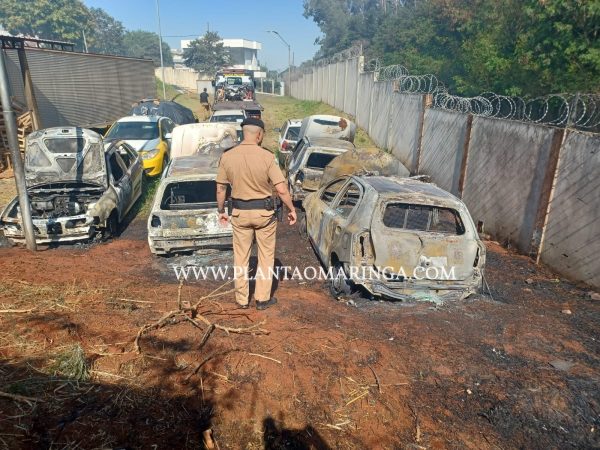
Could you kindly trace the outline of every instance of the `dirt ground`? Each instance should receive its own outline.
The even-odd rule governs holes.
[[[231,252],[163,258],[151,256],[146,240],[146,209],[142,208],[117,240],[91,245],[69,245],[31,253],[18,247],[0,249],[0,448],[203,448],[203,432],[210,429],[217,449],[385,449],[600,448],[600,360],[600,302],[590,299],[588,288],[574,284],[489,241],[486,277],[491,293],[440,306],[424,303],[379,302],[356,298],[346,301],[332,300],[324,283],[283,280],[277,286],[278,305],[265,311],[236,309],[231,294],[201,300],[200,313],[212,323],[237,328],[259,325],[269,334],[239,334],[216,328],[202,345],[208,325],[173,318],[140,337],[141,353],[136,353],[134,341],[139,329],[178,308],[178,302],[194,304],[222,284],[216,281],[189,281],[180,286],[171,267],[192,264],[231,264]],[[277,263],[284,266],[316,266],[318,262],[307,241],[300,237],[296,226],[279,225]]]

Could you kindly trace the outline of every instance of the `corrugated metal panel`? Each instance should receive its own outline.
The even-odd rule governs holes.
[[[551,201],[541,254],[541,260],[560,272],[576,279],[584,281],[595,287],[600,289],[600,204],[600,137],[570,131],[560,152],[554,196]]]
[[[26,53],[41,119],[43,127],[62,126],[73,126],[92,127],[110,123],[127,114],[133,102],[148,97],[155,97],[156,93],[153,62],[149,60],[111,56],[36,49],[27,49]],[[7,50],[9,75],[13,94],[21,103],[25,103],[22,83],[16,50]]]

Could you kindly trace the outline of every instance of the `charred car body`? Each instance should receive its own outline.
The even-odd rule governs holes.
[[[316,191],[319,188],[324,169],[333,159],[345,152],[355,148],[351,142],[334,138],[311,138],[305,136],[297,145],[287,164],[288,187],[294,201],[301,201],[308,193]]]
[[[395,299],[423,299],[433,301],[462,298],[478,291],[481,286],[486,253],[466,206],[457,198],[434,185],[408,178],[373,176],[345,176],[329,182],[305,199],[303,203],[306,213],[305,229],[310,241],[323,264],[332,270],[331,291],[336,296],[350,293],[357,286],[361,286],[374,296]]]
[[[114,142],[105,149],[102,136],[90,130],[72,127],[35,131],[27,137],[25,156],[25,170],[26,182],[37,243],[41,244],[59,242],[85,240],[94,236],[98,230],[114,236],[119,224],[142,193],[142,165],[137,152],[124,142]],[[6,238],[20,244],[25,241],[18,198],[14,198],[0,215],[0,225]]]
[[[232,125],[203,123],[177,127],[173,139],[173,158],[162,177],[155,196],[151,213],[148,220],[148,242],[152,253],[160,255],[181,252],[186,252],[209,248],[230,248],[232,244],[232,231],[230,223],[223,225],[219,223],[218,218],[216,195],[216,176],[220,157],[223,152],[235,145],[235,129]]]

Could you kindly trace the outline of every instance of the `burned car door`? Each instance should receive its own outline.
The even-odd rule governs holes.
[[[133,188],[132,181],[128,173],[128,170],[124,162],[116,150],[113,149],[107,153],[107,164],[110,173],[112,186],[115,190],[118,199],[117,204],[117,209],[119,216],[119,220],[121,220],[127,212],[131,203],[133,196]]]
[[[132,194],[130,202],[126,209],[130,209],[142,193],[142,185],[143,175],[141,159],[138,152],[137,152],[130,146],[124,142],[123,142],[118,145],[118,153],[127,168],[127,174],[131,180],[132,188]]]
[[[321,222],[321,238],[318,246],[323,254],[324,261],[329,261],[332,253],[335,252],[341,260],[344,260],[344,256],[351,251],[351,234],[347,229],[347,225],[351,222],[354,211],[356,210],[362,197],[362,188],[355,182],[350,180],[346,186],[340,191],[332,203],[331,207],[326,209]]]

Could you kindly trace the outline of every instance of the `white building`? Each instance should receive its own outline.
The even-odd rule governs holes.
[[[260,70],[258,59],[258,51],[262,49],[262,45],[260,42],[243,39],[223,39],[222,42],[224,47],[228,49],[231,60],[230,66],[234,68],[252,70],[256,71]],[[181,40],[181,46],[182,50],[189,47],[191,40]]]

